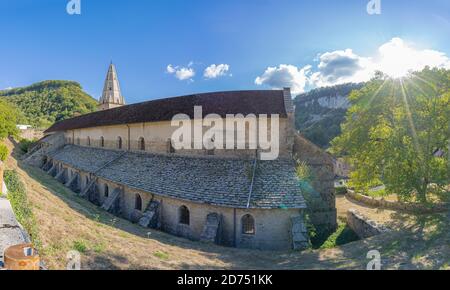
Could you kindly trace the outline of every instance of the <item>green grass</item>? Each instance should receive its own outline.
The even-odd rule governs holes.
[[[335,189],[336,195],[344,195],[346,194],[348,190],[347,191],[347,187],[343,186],[339,186],[341,187],[336,187]]]
[[[100,244],[98,244],[94,245],[93,249],[95,253],[100,254],[104,252],[105,252],[106,246],[102,243]]]
[[[83,240],[77,240],[73,242],[73,246],[72,248],[77,251],[81,253],[86,253],[88,249],[87,245],[86,244]]]
[[[332,248],[349,243],[355,241],[359,240],[359,239],[355,232],[348,227],[346,223],[340,223],[337,230],[332,234],[328,237],[328,238],[320,247],[320,249],[327,249]]]
[[[30,237],[34,246],[39,250],[41,249],[41,242],[39,238],[38,232],[38,228],[35,217],[31,208],[26,192],[25,186],[16,171],[8,170],[4,172],[4,177],[5,183],[8,189],[8,198],[10,202],[15,214],[18,221],[24,228],[26,230]]]
[[[386,191],[385,189],[378,189],[380,190],[376,190],[367,192],[367,195],[371,197],[378,198],[384,197],[388,195],[389,195]]]
[[[158,251],[156,252],[154,252],[153,255],[158,258],[162,260],[168,260],[169,258],[169,254],[164,252]]]

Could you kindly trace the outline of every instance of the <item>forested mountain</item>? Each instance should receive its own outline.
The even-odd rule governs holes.
[[[0,140],[9,136],[10,135],[15,135],[17,132],[16,124],[22,120],[23,118],[22,114],[13,106],[2,99],[0,99]]]
[[[347,110],[350,104],[348,97],[352,91],[362,88],[363,84],[351,84],[338,85],[331,87],[320,88],[297,96],[294,101],[296,108],[296,127],[304,136],[317,145],[323,148],[329,147],[330,141],[340,134],[341,130],[340,125],[344,121]]]
[[[14,105],[23,113],[27,123],[39,128],[46,128],[55,122],[63,120],[77,115],[84,114],[95,111],[97,103],[94,99],[83,91],[81,86],[78,82],[67,81],[51,80],[37,83],[30,86],[0,91],[0,99],[5,100]]]

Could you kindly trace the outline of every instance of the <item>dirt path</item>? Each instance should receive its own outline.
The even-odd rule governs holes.
[[[162,232],[144,229],[127,221],[108,214],[85,200],[80,198],[41,170],[23,165],[14,158],[10,158],[7,162],[8,169],[16,169],[26,186],[28,196],[38,223],[39,237],[42,243],[41,255],[49,269],[64,269],[66,265],[66,255],[68,251],[76,249],[82,253],[82,268],[87,269],[365,269],[368,260],[366,257],[368,250],[377,249],[389,255],[384,268],[415,268],[422,267],[441,268],[446,266],[445,262],[433,260],[435,256],[427,250],[425,254],[420,253],[420,257],[425,256],[426,264],[413,262],[412,257],[416,253],[403,248],[409,245],[403,242],[410,240],[402,234],[391,234],[353,243],[334,249],[318,251],[294,252],[270,252],[227,248],[214,245],[208,245],[179,238]],[[343,200],[338,202],[340,214],[350,205]],[[449,247],[436,249],[440,244],[429,243],[433,250],[450,252]],[[420,242],[422,238],[413,236],[410,241]]]
[[[0,197],[0,261],[3,261],[3,256],[4,250],[8,247],[14,245],[29,242],[25,234],[17,221],[11,206],[10,202],[5,198]]]
[[[356,209],[365,216],[374,221],[385,225],[392,229],[396,229],[398,230],[404,228],[406,224],[410,224],[414,220],[414,216],[412,215],[391,210],[369,207],[365,205],[349,199],[345,196],[341,195],[336,197],[336,204],[338,217],[342,219],[346,219],[346,214],[349,209]]]

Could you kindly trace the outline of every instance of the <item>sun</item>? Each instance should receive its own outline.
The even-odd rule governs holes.
[[[380,58],[379,69],[388,75],[393,78],[401,78],[406,76],[412,71],[421,69],[423,65],[423,58],[417,51],[406,45],[404,41],[398,38],[394,38],[392,41],[380,47],[379,51],[381,56]]]
[[[450,67],[450,61],[444,53],[438,51],[427,49],[418,49],[404,41],[402,38],[393,38],[391,41],[383,45],[379,49],[379,53],[374,63],[376,69],[383,72],[393,78],[402,78],[407,76],[414,71],[419,71],[423,69],[427,66],[434,67]]]

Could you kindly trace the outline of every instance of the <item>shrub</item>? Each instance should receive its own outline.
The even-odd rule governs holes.
[[[5,161],[8,155],[9,154],[8,149],[5,144],[0,144],[0,162]]]
[[[20,149],[25,153],[29,153],[28,152],[30,148],[34,143],[35,142],[34,140],[22,139],[21,141],[20,139],[19,145]]]
[[[87,246],[84,241],[80,240],[77,240],[73,242],[73,249],[81,253],[86,253],[87,249]]]
[[[347,192],[347,187],[343,186],[339,186],[341,187],[336,187],[335,190],[336,195],[345,195]]]
[[[169,258],[169,254],[165,253],[166,252],[157,251],[153,253],[154,256],[162,260],[168,260]]]
[[[10,201],[18,222],[22,225],[29,235],[35,247],[39,249],[41,245],[38,234],[38,230],[36,221],[29,202],[27,196],[25,187],[16,171],[11,171],[7,170],[9,171],[5,171],[4,176],[5,183],[8,188],[8,198]]]
[[[359,240],[359,239],[355,232],[351,229],[350,229],[346,223],[341,223],[336,231],[336,232],[329,236],[327,240],[320,246],[320,249],[327,249],[346,244],[355,241]]]

